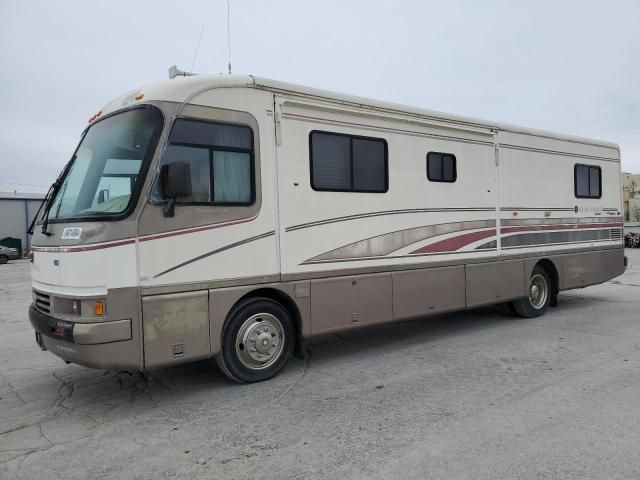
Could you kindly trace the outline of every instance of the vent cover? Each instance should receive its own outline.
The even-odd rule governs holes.
[[[36,309],[42,312],[47,313],[51,313],[51,300],[49,295],[40,292],[34,291],[35,299],[35,305]]]
[[[613,240],[621,240],[622,238],[622,229],[618,228],[614,228],[610,229],[610,239]]]

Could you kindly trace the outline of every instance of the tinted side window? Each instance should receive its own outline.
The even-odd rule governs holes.
[[[427,155],[427,176],[430,181],[439,182],[455,182],[457,178],[456,157],[452,154],[437,152],[429,152]]]
[[[360,191],[381,192],[386,191],[386,175],[385,146],[384,142],[355,138],[352,140],[353,170],[353,186],[355,191]]]
[[[601,198],[601,168],[596,166],[576,164],[574,168],[574,186],[575,196],[579,198]]]
[[[311,181],[312,189],[317,190],[355,192],[386,192],[388,188],[388,164],[386,140],[381,139],[314,131],[310,135]]]
[[[252,204],[255,198],[253,152],[253,138],[251,129],[246,126],[182,119],[177,119],[172,128],[168,144],[162,159],[162,165],[179,161],[189,163],[191,174],[192,196],[177,199],[177,203],[234,204]],[[158,202],[163,200],[157,181],[151,199]]]
[[[337,190],[349,190],[352,184],[350,151],[350,138],[346,136],[333,135],[316,132],[311,133],[312,183],[314,189]]]
[[[591,197],[596,198],[601,198],[601,172],[600,168],[590,167],[589,170],[589,192]]]
[[[171,142],[176,143],[217,147],[238,148],[252,150],[252,139],[251,130],[245,126],[218,123],[184,119],[178,119],[174,123],[171,133]]]

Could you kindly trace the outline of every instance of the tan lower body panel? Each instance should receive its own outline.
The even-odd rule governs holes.
[[[207,358],[211,355],[209,336],[209,305],[208,290],[178,293],[143,297],[142,301],[143,321],[144,355],[145,368],[153,368]]]
[[[307,337],[380,323],[430,315],[508,301],[526,296],[528,282],[535,265],[543,259],[557,271],[558,290],[577,288],[606,281],[624,273],[624,250],[619,248],[568,253],[511,258],[488,262],[374,273],[368,273],[269,284],[269,288],[276,289],[290,296],[299,308],[302,337]],[[251,284],[251,286],[210,289],[212,330],[212,354],[217,354],[223,324],[229,312],[237,300],[263,287]],[[294,296],[298,286],[303,286],[304,295]]]
[[[131,320],[122,320],[94,323],[78,323],[74,326],[73,333],[75,343],[85,345],[97,344],[124,341],[132,339],[132,331]]]
[[[137,340],[119,341],[107,343],[93,344],[82,344],[72,343],[52,338],[45,336],[41,336],[42,341],[47,350],[60,357],[65,361],[88,367],[100,369],[108,369],[120,371],[133,371],[142,369],[142,360],[140,354],[140,350]]]
[[[311,316],[313,323],[313,333],[324,333],[336,330],[342,330],[351,325],[363,326],[386,322],[393,318],[392,295],[392,273],[386,273],[315,280],[311,282]]]
[[[525,275],[525,260],[508,260],[481,264],[466,265],[466,307],[471,308],[482,305],[499,303],[526,296],[527,277]]]
[[[465,309],[465,266],[442,267],[420,270],[415,270],[393,273],[393,318],[398,320],[461,309]]]
[[[235,304],[246,295],[261,295],[276,298],[294,311],[301,336],[305,337],[363,326],[463,309],[485,304],[497,303],[525,296],[528,280],[535,265],[542,260],[557,271],[559,291],[608,281],[624,272],[624,251],[621,247],[543,256],[524,256],[496,261],[404,270],[395,268],[387,272],[341,275],[330,278],[300,279],[295,281],[204,289],[194,291],[143,296],[140,303],[139,291],[135,288],[109,292],[110,317],[115,319],[132,316],[129,340],[125,340],[125,323],[111,331],[120,341],[96,344],[69,343],[51,338],[42,338],[46,347],[66,360],[94,368],[129,369],[152,368],[212,357],[219,353],[224,322]],[[143,314],[141,322],[139,314],[140,308]],[[94,341],[88,333],[87,341]]]

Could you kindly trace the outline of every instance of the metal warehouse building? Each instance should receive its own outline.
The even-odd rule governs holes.
[[[44,197],[44,194],[36,193],[0,192],[0,242],[7,237],[11,237],[20,240],[23,254],[27,251],[30,245],[30,237],[27,233],[28,228],[36,213]]]

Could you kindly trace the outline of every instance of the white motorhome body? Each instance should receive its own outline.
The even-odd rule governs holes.
[[[35,231],[31,319],[39,344],[67,361],[98,368],[147,369],[215,356],[228,375],[243,382],[268,378],[282,368],[295,342],[322,333],[508,301],[525,317],[543,313],[558,291],[600,283],[623,273],[625,266],[622,233],[619,148],[614,144],[554,134],[354,97],[248,76],[197,76],[176,78],[136,90],[109,103],[92,122]]]

